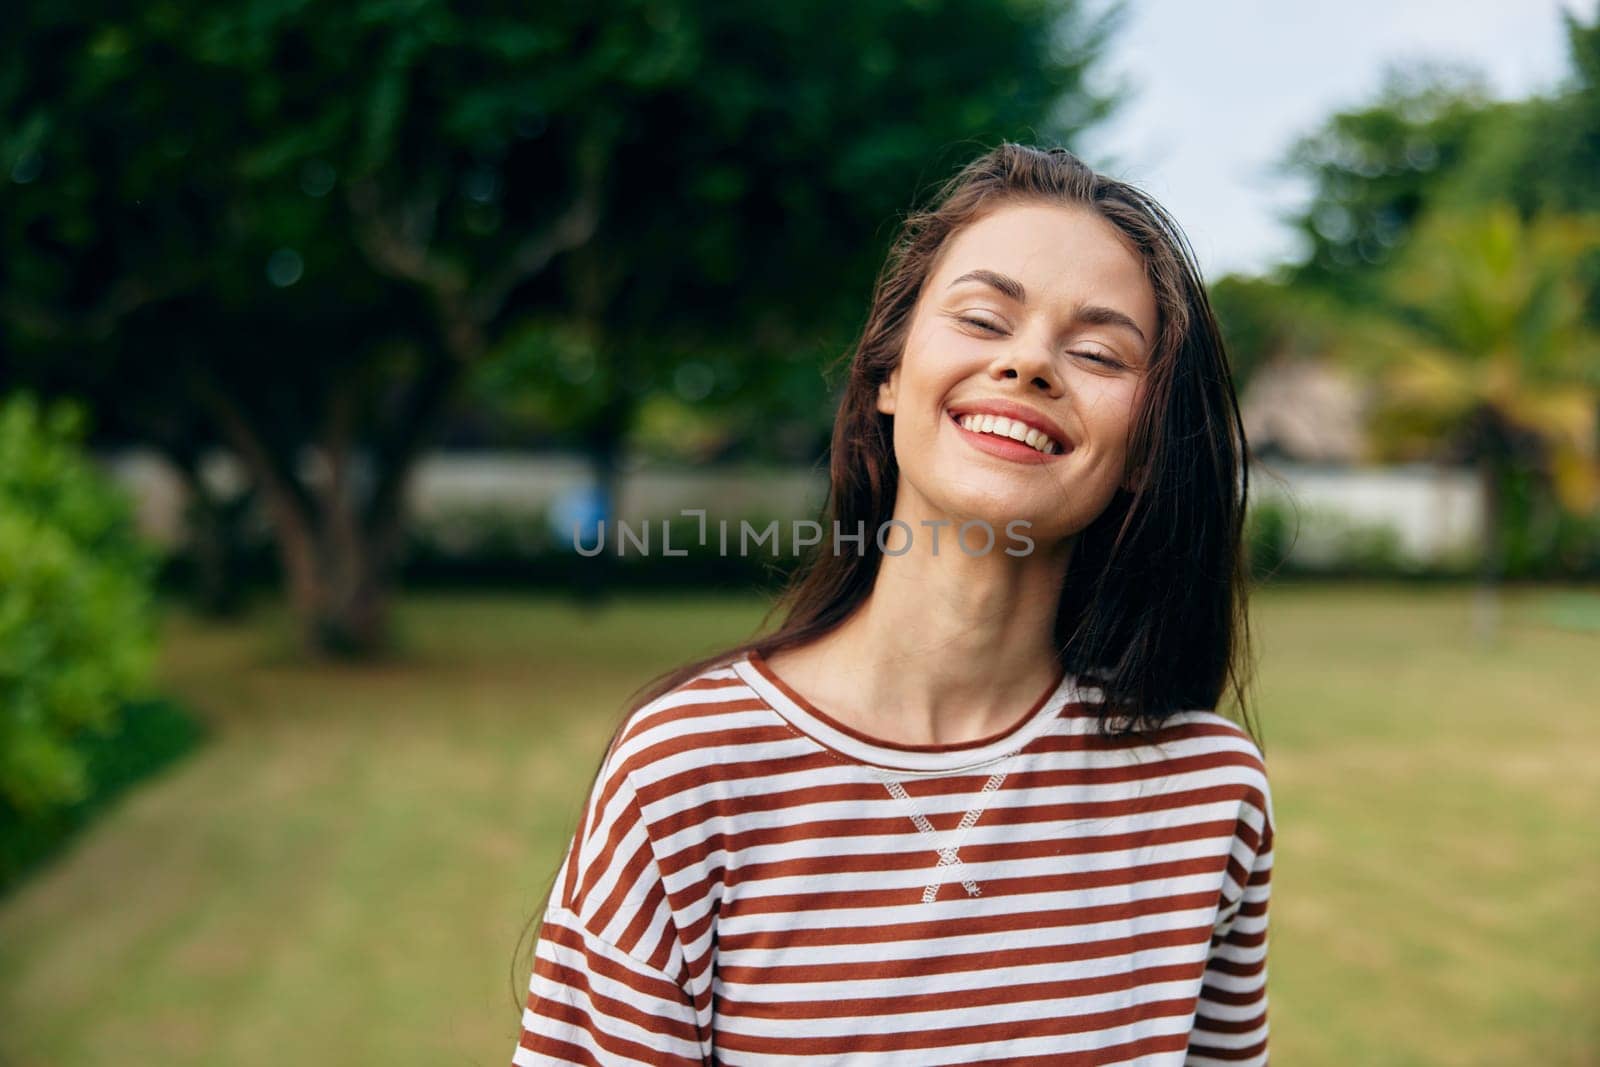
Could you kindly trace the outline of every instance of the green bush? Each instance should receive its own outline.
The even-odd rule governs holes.
[[[85,739],[117,731],[119,711],[144,686],[153,650],[151,592],[155,561],[136,541],[129,504],[82,451],[82,418],[77,408],[62,404],[44,411],[27,395],[0,404],[0,804],[23,818],[86,800],[93,788]]]
[[[1560,507],[1544,473],[1522,465],[1504,473],[1502,481],[1502,566],[1505,577],[1516,579],[1583,578],[1600,576],[1600,512],[1578,513]]]
[[[1293,518],[1288,509],[1274,501],[1252,501],[1246,513],[1244,537],[1250,571],[1258,579],[1266,579],[1278,573],[1287,564],[1294,537]]]
[[[0,799],[0,894],[18,882],[22,876],[60,848],[69,837],[129,786],[148,777],[194,747],[203,735],[197,720],[177,705],[162,699],[135,700],[121,706],[108,733],[84,733],[77,737],[73,752],[80,761],[89,788],[77,801],[24,812]]]

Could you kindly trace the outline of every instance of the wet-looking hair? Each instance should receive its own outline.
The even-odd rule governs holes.
[[[906,216],[875,285],[868,319],[852,351],[831,439],[829,492],[822,527],[869,531],[863,552],[834,553],[826,538],[799,566],[769,615],[783,618],[772,632],[659,677],[634,696],[629,712],[710,666],[754,650],[764,655],[812,641],[844,621],[869,595],[882,556],[870,533],[892,517],[898,484],[891,417],[877,411],[878,389],[901,360],[918,295],[954,234],[1003,205],[1031,203],[1088,208],[1114,225],[1140,255],[1159,310],[1141,405],[1134,415],[1127,457],[1133,492],[1119,490],[1104,512],[1078,535],[1062,591],[1055,638],[1061,665],[1103,692],[1104,730],[1113,733],[1150,733],[1175,710],[1215,708],[1230,688],[1256,742],[1246,695],[1250,665],[1242,532],[1248,485],[1245,436],[1223,342],[1193,252],[1175,221],[1150,196],[1128,184],[1098,173],[1071,153],[1006,142],[969,163],[937,190],[929,205]]]

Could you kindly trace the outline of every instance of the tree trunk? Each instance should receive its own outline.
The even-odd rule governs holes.
[[[1508,458],[1509,441],[1493,412],[1486,411],[1482,414],[1477,457],[1477,464],[1482,496],[1483,534],[1479,581],[1474,607],[1474,631],[1479,642],[1486,645],[1493,644],[1498,636],[1501,614],[1501,593],[1505,562],[1504,525],[1505,521],[1504,474]]]
[[[318,495],[320,522],[274,522],[273,529],[305,648],[312,655],[355,659],[378,655],[388,648],[389,573],[374,538],[342,513],[350,510],[350,504],[333,499],[331,486]]]
[[[315,625],[315,641],[318,651],[344,657],[362,657],[380,652],[387,645],[387,602],[382,562],[363,521],[354,465],[354,411],[356,400],[351,383],[341,382],[333,385],[324,437],[325,482],[320,488],[320,521],[318,525],[318,554],[321,564],[321,590]]]
[[[1483,503],[1484,538],[1479,580],[1474,599],[1473,631],[1478,641],[1485,645],[1493,645],[1498,634],[1500,611],[1500,592],[1499,569],[1500,539],[1496,531],[1501,511],[1498,482],[1498,472],[1492,462],[1486,458],[1479,461],[1479,474]]]
[[[387,650],[393,570],[402,543],[405,489],[425,442],[432,438],[468,363],[438,352],[426,356],[398,413],[372,451],[371,478],[358,477],[355,416],[359,399],[356,381],[333,382],[320,452],[323,467],[315,485],[303,483],[294,456],[275,452],[246,407],[213,381],[200,392],[226,439],[243,460],[268,509],[277,554],[304,646],[310,654],[348,658],[372,656]]]
[[[309,626],[318,616],[325,597],[322,559],[309,504],[304,499],[299,484],[287,484],[269,470],[263,470],[261,462],[246,455],[245,462],[255,475],[255,482],[264,496],[281,570],[287,587],[291,609],[301,624],[306,639],[314,646],[316,642],[315,626]]]
[[[330,549],[330,530],[322,500],[301,483],[294,456],[274,451],[245,408],[216,381],[207,381],[200,389],[201,396],[216,420],[223,436],[239,455],[263,497],[269,515],[273,538],[293,613],[299,625],[303,644],[310,653],[347,655],[371,650],[375,632],[371,607],[358,614],[349,606],[360,599],[339,593],[341,570],[360,560],[364,553],[351,552],[352,560],[341,560]]]
[[[363,539],[354,545],[336,547],[326,542],[321,545],[324,565],[314,617],[308,620],[307,640],[311,652],[342,658],[366,658],[383,652],[389,647],[389,581],[367,540]]]

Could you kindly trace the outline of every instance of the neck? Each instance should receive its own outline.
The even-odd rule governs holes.
[[[1054,643],[1055,620],[1072,545],[1070,540],[1051,547],[1039,542],[1028,555],[1010,556],[1003,549],[1019,546],[998,528],[994,547],[982,555],[967,555],[954,540],[958,521],[939,529],[938,553],[934,554],[931,529],[910,518],[901,518],[913,531],[910,550],[901,555],[884,554],[872,591],[859,609],[823,640],[826,670],[813,669],[792,680],[826,710],[831,706],[875,736],[912,744],[963,743],[1007,729],[1048,690],[1061,671]],[[888,534],[890,549],[904,544],[904,529]],[[974,526],[968,541],[974,553],[984,539]]]

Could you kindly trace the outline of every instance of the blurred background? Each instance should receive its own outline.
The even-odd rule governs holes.
[[[0,41],[0,1065],[498,1064],[510,1061],[528,960],[512,954],[566,846],[594,766],[630,692],[658,672],[751,634],[792,560],[698,548],[685,507],[756,525],[812,517],[822,498],[832,398],[898,217],[939,181],[1001,138],[1066,146],[1161,197],[1190,232],[1226,332],[1249,436],[1256,687],[1279,823],[1270,969],[1274,1059],[1297,1064],[1600,1064],[1600,18],[1589,2],[1304,5],[1053,0],[809,0],[781,6],[654,0],[535,6],[438,0],[218,0],[203,6],[153,2],[12,5]],[[655,552],[579,556],[571,529],[603,519],[656,527]],[[688,555],[661,554],[662,520]]]

